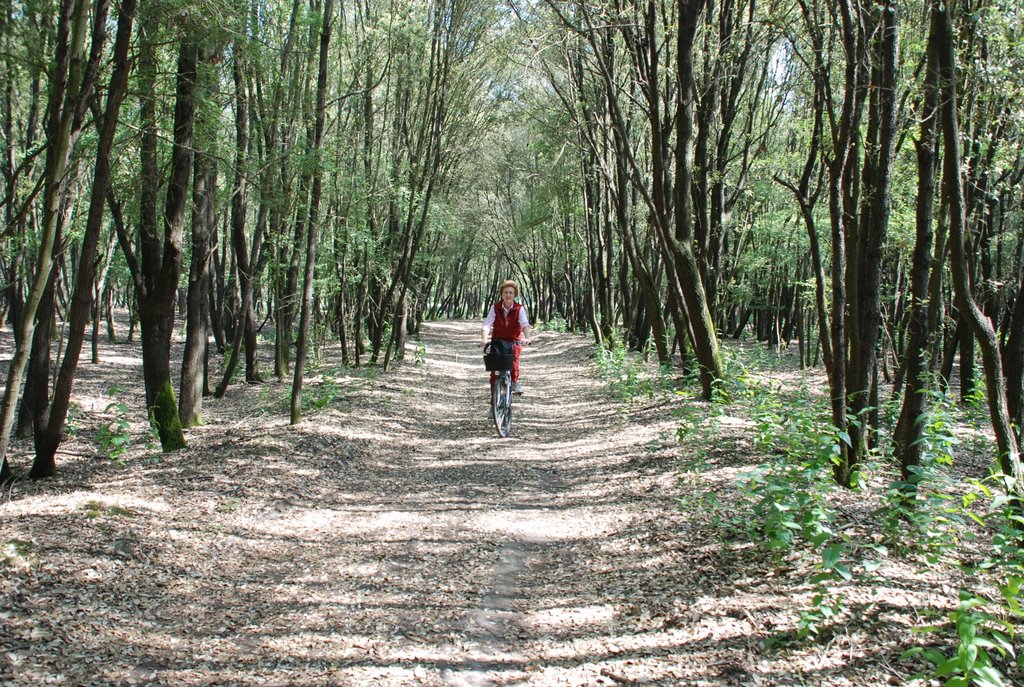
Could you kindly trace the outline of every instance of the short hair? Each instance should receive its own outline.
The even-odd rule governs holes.
[[[510,287],[514,288],[515,292],[515,296],[519,297],[519,286],[517,282],[511,279],[507,279],[500,284],[499,291],[499,295],[503,293],[506,287]]]

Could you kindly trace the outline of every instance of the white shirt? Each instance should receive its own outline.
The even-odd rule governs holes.
[[[493,326],[496,315],[496,307],[492,306],[488,311],[488,313],[483,322],[483,330],[487,331]],[[519,315],[518,319],[521,328],[524,329],[530,326],[525,307],[519,309]],[[512,309],[504,306],[503,301],[497,305],[501,306],[506,316]]]

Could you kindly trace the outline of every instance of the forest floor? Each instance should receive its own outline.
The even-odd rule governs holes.
[[[53,480],[15,482],[0,507],[0,685],[301,685],[390,686],[865,685],[900,684],[913,669],[900,662],[901,652],[918,641],[907,628],[923,622],[915,609],[956,605],[955,580],[894,563],[869,587],[850,590],[849,608],[819,642],[788,642],[814,591],[806,567],[770,556],[762,547],[726,541],[715,530],[699,496],[713,490],[726,504],[741,472],[762,460],[750,450],[750,422],[719,416],[699,466],[675,441],[679,407],[697,403],[690,393],[612,401],[597,373],[592,345],[585,337],[547,332],[522,354],[526,394],[515,403],[514,437],[500,440],[485,415],[486,389],[474,323],[425,323],[421,341],[411,343],[407,361],[386,374],[342,369],[325,354],[307,389],[308,408],[302,425],[287,424],[288,384],[234,385],[224,399],[204,401],[205,425],[188,431],[189,448],[169,456],[145,445],[139,349],[127,344],[104,344],[100,365],[82,365],[75,424]],[[105,424],[127,419],[136,441],[115,460],[98,451],[94,438],[97,416]],[[19,444],[13,456],[15,469],[27,469],[29,442]]]

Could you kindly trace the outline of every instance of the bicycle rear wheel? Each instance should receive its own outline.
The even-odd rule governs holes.
[[[511,432],[512,416],[512,398],[509,375],[505,374],[496,377],[492,390],[492,403],[495,426],[499,436],[503,438],[509,436]]]

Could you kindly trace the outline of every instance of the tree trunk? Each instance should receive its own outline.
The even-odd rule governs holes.
[[[674,192],[675,238],[670,244],[683,296],[704,398],[711,400],[717,382],[725,377],[724,366],[719,349],[717,336],[693,248],[692,177],[693,109],[693,53],[694,39],[705,3],[700,0],[678,0],[680,23],[677,39],[677,85],[675,185]]]
[[[16,329],[16,348],[9,367],[0,414],[0,482],[9,477],[7,455],[15,413],[35,327],[37,311],[50,277],[62,194],[67,182],[67,172],[75,143],[81,130],[80,111],[84,111],[92,92],[91,74],[86,67],[85,48],[90,6],[90,1],[62,0],[57,21],[58,32],[57,49],[50,84],[51,93],[48,111],[46,162],[44,174],[43,221],[35,264],[36,271]],[[100,0],[97,16],[97,28],[105,25],[106,0]]]
[[[109,313],[112,307],[112,290],[108,279],[111,265],[116,247],[116,233],[111,231],[108,237],[102,260],[102,267],[93,287],[92,322],[91,360],[92,364],[99,364],[99,344],[101,324],[101,320],[105,314],[112,325],[112,318]]]
[[[258,260],[257,252],[261,247],[263,222],[258,221],[251,254],[246,242],[245,225],[247,212],[245,196],[247,184],[249,127],[247,90],[240,43],[236,41],[234,51],[233,77],[235,89],[235,119],[236,141],[235,180],[231,198],[231,243],[234,254],[241,292],[238,322],[235,327],[233,340],[224,373],[215,393],[218,398],[223,396],[232,377],[239,358],[243,341],[245,345],[247,382],[262,382],[258,368],[257,341],[253,303],[253,266]]]
[[[53,326],[56,314],[55,305],[55,290],[58,277],[57,260],[53,264],[37,310],[36,325],[32,338],[29,359],[26,371],[26,381],[14,433],[20,438],[27,438],[44,430],[49,402],[51,355],[51,344],[53,337]],[[61,218],[56,229],[55,246],[60,247],[62,230],[65,219]]]
[[[838,467],[841,485],[851,486],[858,466],[867,456],[871,440],[869,410],[872,406],[870,397],[876,371],[877,345],[882,322],[880,301],[883,251],[886,238],[891,204],[891,188],[896,136],[896,114],[898,103],[898,21],[897,8],[891,0],[887,0],[881,7],[881,19],[874,46],[876,68],[873,75],[872,102],[865,155],[862,195],[865,206],[857,237],[854,278],[857,297],[851,305],[850,342],[850,360],[848,370],[847,393],[851,415],[858,420],[849,424],[850,446]]]
[[[186,39],[179,45],[171,169],[163,214],[163,236],[158,236],[155,210],[148,210],[147,205],[155,202],[155,198],[143,198],[140,228],[141,259],[139,275],[136,279],[147,407],[151,423],[159,434],[162,450],[168,452],[184,448],[185,442],[171,378],[170,347],[174,324],[174,310],[182,258],[184,214],[192,168],[192,145],[198,46]],[[155,195],[156,177],[156,121],[154,95],[156,72],[155,48],[150,39],[143,43],[139,69],[144,78],[142,112],[143,192]]]
[[[1006,385],[998,339],[991,323],[978,306],[972,294],[968,264],[964,249],[966,221],[966,211],[961,158],[954,40],[948,5],[940,0],[933,0],[931,8],[931,30],[936,36],[941,89],[940,108],[944,146],[943,185],[949,212],[949,239],[951,268],[955,297],[959,308],[980,345],[983,359],[990,414],[997,445],[999,467],[1009,481],[1008,489],[1018,496],[1024,495],[1024,475],[1022,475],[1020,446],[1013,431],[1008,406]]]
[[[1014,426],[1018,428],[1018,443],[1024,436],[1024,265],[1022,265],[1019,283],[1007,330],[1009,334],[1004,345],[1005,364],[1007,381],[1008,411]]]
[[[843,105],[837,128],[833,134],[833,151],[829,166],[829,210],[832,246],[832,316],[830,333],[833,361],[830,387],[833,425],[840,437],[849,437],[849,421],[847,411],[848,348],[847,343],[848,329],[845,315],[848,305],[847,280],[847,224],[849,219],[844,204],[853,154],[855,133],[858,127],[860,105],[858,86],[861,68],[858,43],[859,17],[855,18],[849,3],[840,3],[844,52],[846,56]],[[840,443],[840,456],[834,467],[834,477],[840,484],[849,485],[851,476],[849,468],[853,463],[849,456],[852,446],[847,440]]]
[[[299,330],[296,351],[290,409],[290,420],[293,425],[302,421],[301,407],[305,365],[312,312],[313,285],[315,274],[316,247],[319,230],[319,209],[321,197],[323,172],[320,155],[323,139],[325,120],[328,61],[333,18],[333,0],[325,0],[323,8],[319,50],[319,62],[316,97],[314,133],[312,147],[315,157],[308,221],[305,268]]]
[[[923,424],[919,421],[926,408],[928,381],[929,337],[931,333],[928,314],[929,276],[932,262],[934,213],[933,204],[935,193],[938,95],[938,77],[936,48],[933,34],[928,43],[928,57],[921,120],[920,139],[916,142],[917,156],[918,184],[916,212],[916,236],[910,276],[910,311],[906,345],[902,365],[905,386],[900,413],[893,435],[894,453],[900,464],[902,480],[909,485],[917,482],[917,468],[921,463]]]
[[[217,178],[218,174],[216,161],[200,150],[195,152],[192,224],[191,232],[192,252],[188,283],[185,343],[181,369],[178,411],[183,429],[202,424],[202,400],[206,385],[210,311],[209,307],[210,263],[213,248],[212,241],[216,231],[215,223]]]

